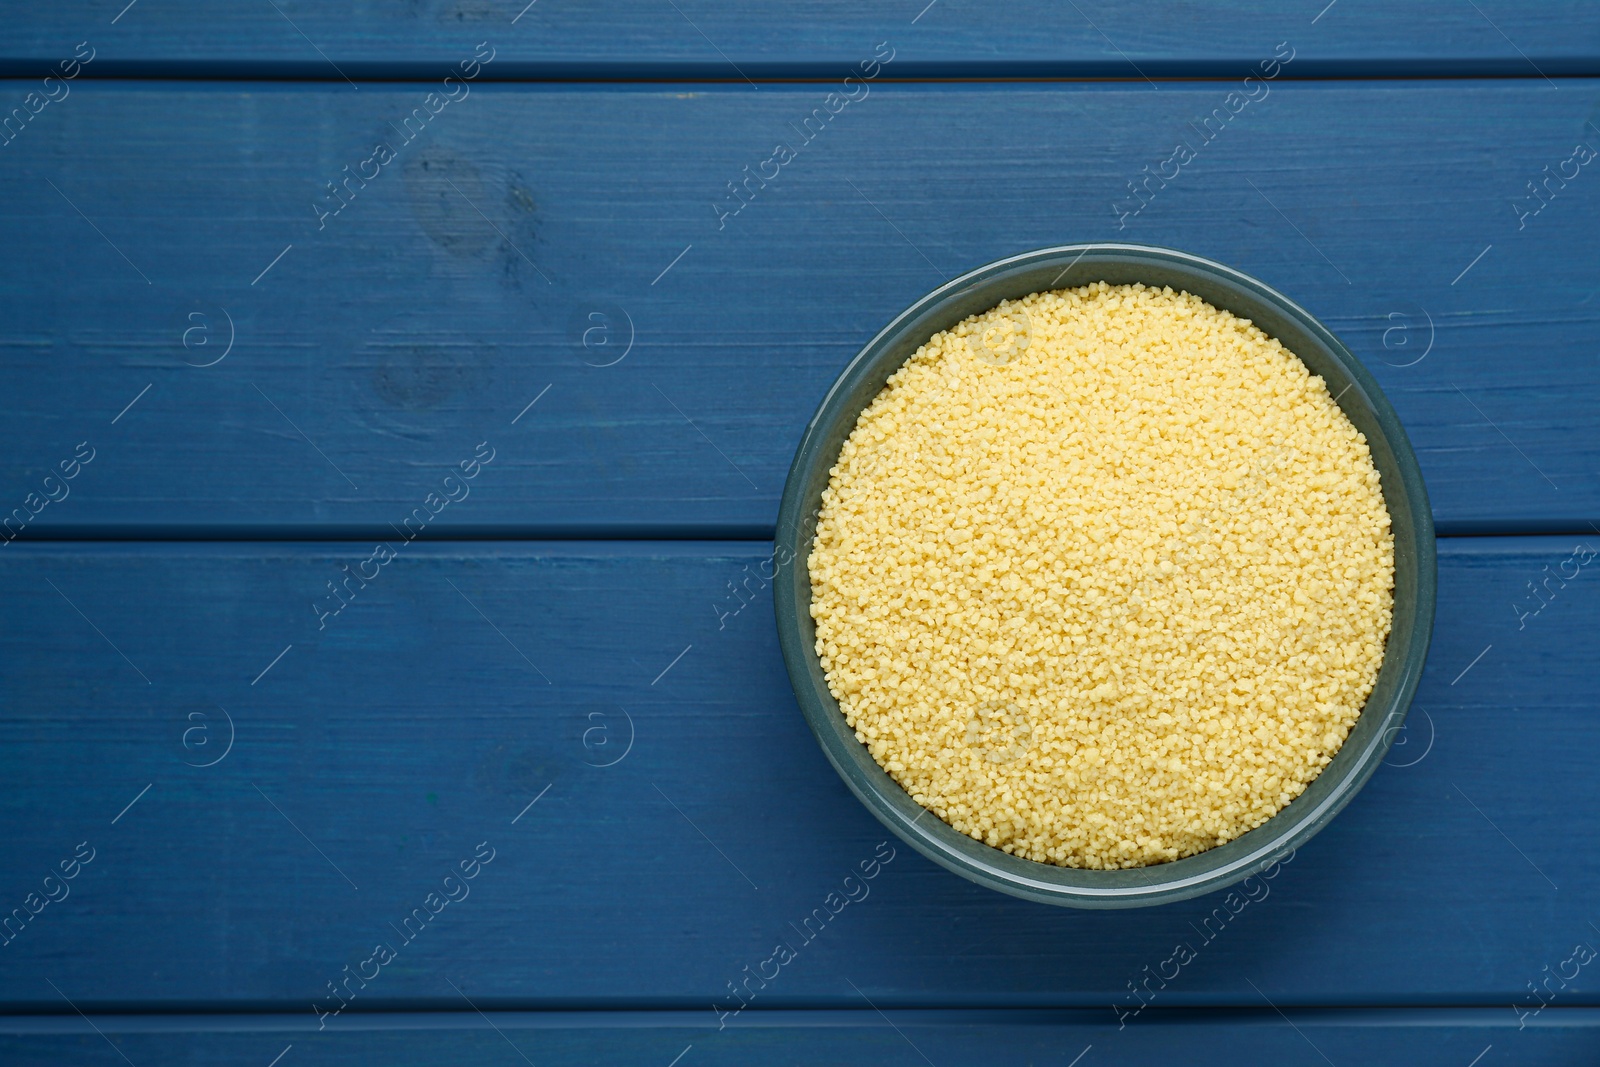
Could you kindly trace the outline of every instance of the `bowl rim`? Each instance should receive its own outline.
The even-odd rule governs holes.
[[[922,854],[965,878],[1024,899],[1083,908],[1135,907],[1186,899],[1238,882],[1281,861],[1323,828],[1369,779],[1402,726],[1430,644],[1436,594],[1436,566],[1433,522],[1421,470],[1401,422],[1370,372],[1340,340],[1309,311],[1260,280],[1212,260],[1170,248],[1108,241],[1044,247],[991,261],[944,283],[904,309],[870,339],[836,377],[805,428],[786,479],[774,541],[774,608],[781,648],[798,705],[829,761],[857,798],[886,826]],[[917,804],[856,739],[822,678],[809,619],[810,590],[807,560],[821,490],[809,491],[819,469],[832,469],[842,443],[887,377],[936,332],[1017,296],[1091,283],[1093,275],[1060,281],[1084,263],[1090,275],[1100,266],[1160,266],[1259,305],[1253,320],[1264,310],[1279,316],[1315,344],[1314,360],[1340,369],[1349,379],[1340,395],[1354,388],[1350,405],[1365,401],[1361,416],[1381,434],[1381,446],[1367,432],[1375,464],[1386,451],[1402,484],[1383,483],[1396,541],[1395,608],[1378,680],[1361,714],[1382,711],[1359,750],[1351,751],[1361,719],[1340,751],[1298,797],[1257,828],[1191,857],[1142,867],[1105,870],[1066,867],[1020,858],[961,834]],[[1403,647],[1397,647],[1402,548],[1412,555],[1410,622]],[[1011,293],[1006,284],[1064,262],[1053,284]],[[1397,502],[1404,504],[1408,542],[1402,546]],[[1384,707],[1372,708],[1381,687],[1391,694]],[[864,403],[853,406],[849,398],[867,390]],[[981,303],[978,313],[959,308]],[[1204,861],[1223,852],[1223,862]]]

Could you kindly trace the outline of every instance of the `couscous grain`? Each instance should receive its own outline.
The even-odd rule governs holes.
[[[1300,794],[1336,754],[1358,717],[1380,668],[1392,614],[1393,536],[1368,444],[1296,356],[1251,323],[1174,290],[1102,283],[1008,301],[929,339],[861,415],[831,472],[809,561],[817,649],[832,692],[858,739],[910,795],[957,830],[1020,857],[1071,867],[1122,868],[1168,861],[1209,849],[1260,825]]]

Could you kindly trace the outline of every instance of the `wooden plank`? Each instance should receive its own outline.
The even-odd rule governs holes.
[[[1438,628],[1411,725],[1386,766],[1339,818],[1247,902],[1220,895],[1138,912],[1088,913],[1028,904],[973,886],[892,843],[828,767],[794,707],[758,574],[766,546],[754,543],[422,544],[403,546],[319,631],[312,604],[372,550],[344,544],[16,544],[0,556],[0,596],[14,622],[0,634],[0,816],[9,830],[0,914],[63,888],[1,948],[0,997],[14,1013],[66,1010],[47,978],[84,1010],[335,1010],[330,984],[377,971],[367,986],[342,985],[351,1011],[461,1007],[446,977],[485,1009],[616,1007],[713,1010],[787,939],[799,947],[750,1007],[887,1007],[1091,1007],[1111,1018],[1140,1006],[1131,987],[1167,969],[1152,1006],[1215,1006],[1512,1005],[1598,932],[1589,926],[1600,856],[1580,846],[1600,829],[1590,757],[1600,739],[1590,637],[1600,616],[1596,562],[1563,538],[1443,540]],[[800,927],[841,889],[859,897],[826,922]],[[1587,982],[1559,990],[1558,1005],[1595,1005]],[[392,943],[397,959],[374,963],[376,944]],[[1537,614],[1527,583],[1548,581]],[[45,883],[65,860],[75,879]],[[1196,957],[1172,970],[1177,944]]]
[[[1513,1015],[1505,1009],[1366,1011],[1179,1014],[1119,1028],[1102,1016],[1072,1011],[821,1011],[752,1013],[749,1020],[719,1032],[686,1013],[650,1012],[552,1013],[426,1013],[354,1016],[320,1033],[302,1023],[276,1016],[97,1016],[93,1028],[77,1016],[0,1018],[0,1054],[17,1067],[136,1063],[141,1067],[201,1063],[290,1063],[306,1065],[380,1062],[402,1066],[462,1062],[487,1065],[629,1063],[676,1067],[746,1064],[989,1065],[999,1063],[1075,1064],[1180,1062],[1198,1064],[1450,1063],[1537,1062],[1543,1064],[1589,1064],[1600,1024],[1593,1009],[1551,1008],[1519,1032]]]
[[[15,249],[0,273],[0,355],[8,369],[0,436],[0,503],[29,519],[24,536],[388,536],[485,440],[499,457],[428,529],[458,536],[768,536],[793,446],[822,393],[859,346],[901,309],[947,277],[1019,249],[1080,240],[1126,240],[1191,249],[1263,277],[1325,318],[1372,368],[1400,412],[1423,463],[1441,532],[1587,529],[1600,518],[1600,378],[1593,355],[1600,277],[1600,180],[1588,165],[1519,230],[1514,202],[1527,183],[1589,141],[1600,82],[1545,83],[1283,84],[1246,109],[1135,216],[1128,182],[1169,157],[1187,119],[1224,105],[1226,84],[1164,87],[880,86],[840,114],[734,216],[728,186],[826,98],[826,87],[564,89],[481,86],[433,118],[409,145],[394,130],[424,99],[424,86],[80,85],[0,152],[1,221]],[[338,212],[322,184],[362,165],[378,140],[401,142],[400,154]],[[43,481],[83,441],[97,457],[72,484]]]
[[[1592,6],[1575,0],[1539,5],[1490,0],[1470,4],[1388,5],[1369,0],[1282,5],[1260,0],[1172,5],[1151,2],[1076,8],[1029,0],[1008,6],[1004,16],[966,0],[914,0],[876,7],[826,0],[800,9],[772,3],[636,0],[573,4],[550,0],[417,0],[402,7],[369,5],[335,11],[306,0],[218,5],[186,0],[162,4],[70,0],[19,15],[9,27],[0,72],[43,69],[86,37],[100,50],[97,72],[341,78],[425,76],[491,39],[504,55],[498,77],[715,77],[833,76],[887,38],[904,50],[906,76],[1093,76],[1129,78],[1241,73],[1286,39],[1304,47],[1303,71],[1317,76],[1439,73],[1534,77],[1600,73],[1600,19]]]

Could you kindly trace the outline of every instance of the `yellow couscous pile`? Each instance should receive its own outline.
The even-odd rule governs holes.
[[[1013,300],[930,338],[864,411],[831,472],[809,561],[817,650],[831,690],[861,743],[913,798],[959,831],[1020,857],[1072,867],[1117,868],[1164,862],[1207,850],[1260,825],[1305,789],[1342,746],[1376,680],[1392,618],[1393,548],[1390,520],[1366,442],[1297,357],[1254,325],[1182,291],[1101,283]]]

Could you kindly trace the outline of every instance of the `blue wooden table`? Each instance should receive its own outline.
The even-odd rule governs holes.
[[[0,813],[0,1064],[708,1064],[1593,1063],[1600,1058],[1600,718],[1595,684],[1600,595],[1600,8],[1584,2],[1054,4],[754,5],[702,0],[428,0],[341,10],[303,0],[70,0],[6,14],[0,38],[0,440]],[[777,649],[768,581],[776,504],[798,435],[833,377],[879,326],[940,281],[1007,253],[1087,239],[1184,248],[1246,270],[1299,300],[1342,336],[1382,383],[1418,449],[1439,528],[1439,609],[1432,650],[1408,728],[1362,795],[1257,893],[1110,914],[1046,908],[976,888],[899,845],[847,794],[800,720]]]

